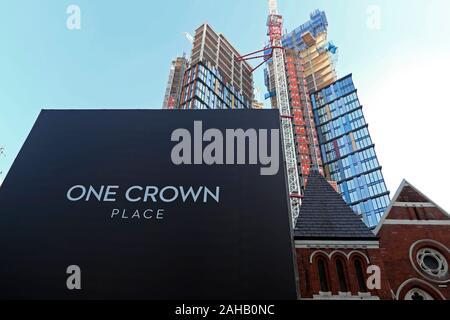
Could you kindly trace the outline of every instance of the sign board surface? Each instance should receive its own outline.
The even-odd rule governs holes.
[[[297,299],[291,231],[281,149],[279,143],[272,144],[273,152],[279,156],[279,170],[264,175],[262,168],[268,166],[261,154],[262,132],[271,133],[273,137],[279,128],[279,116],[277,110],[210,111],[78,110],[42,111],[0,190],[0,299]],[[227,130],[255,129],[258,148],[250,143],[252,135],[247,136],[246,159],[239,161],[239,146],[230,157],[231,150],[227,149]],[[180,152],[181,135],[187,131],[191,133],[191,154],[184,149]],[[223,133],[223,156],[220,150],[219,132]],[[218,143],[212,151],[206,147],[214,141]],[[269,133],[267,140],[269,155],[271,137]],[[258,158],[248,150],[258,150]]]

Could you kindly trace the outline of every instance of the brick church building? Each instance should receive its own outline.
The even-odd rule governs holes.
[[[376,230],[370,230],[319,173],[315,172],[310,176],[299,218],[294,232],[298,270],[300,299],[370,300],[450,300],[450,276],[449,272],[450,252],[450,216],[417,189],[407,182],[403,182]]]

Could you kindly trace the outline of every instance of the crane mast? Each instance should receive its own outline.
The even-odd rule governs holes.
[[[295,225],[300,212],[301,201],[300,176],[299,178],[297,156],[295,139],[293,122],[294,118],[291,113],[285,64],[284,49],[282,43],[283,17],[278,14],[278,7],[277,0],[269,0],[269,15],[267,24],[268,28],[268,34],[270,38],[270,45],[272,49],[273,69],[273,77],[275,80],[276,96],[281,118],[281,124],[283,143],[283,148],[286,164],[291,213],[294,225]]]
[[[286,164],[286,169],[288,182],[290,209],[294,226],[299,215],[302,202],[301,188],[297,157],[297,146],[295,141],[294,126],[293,127],[294,118],[291,112],[291,108],[289,96],[287,76],[285,62],[285,52],[282,43],[283,17],[278,14],[278,9],[277,0],[269,0],[269,14],[267,24],[270,41],[269,45],[263,49],[241,56],[236,57],[236,61],[246,61],[263,58],[262,62],[251,70],[253,72],[271,59],[273,60],[273,75],[269,68],[270,75],[275,81],[275,87],[277,103],[281,118],[281,127],[283,143],[283,151]]]

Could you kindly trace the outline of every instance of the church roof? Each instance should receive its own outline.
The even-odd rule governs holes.
[[[299,217],[294,232],[296,240],[378,240],[374,234],[365,224],[362,220],[345,202],[342,198],[332,187],[325,178],[314,170],[308,178],[308,182]]]

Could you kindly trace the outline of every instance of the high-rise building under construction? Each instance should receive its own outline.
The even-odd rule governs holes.
[[[311,20],[290,33],[283,36],[283,42],[290,107],[292,111],[300,176],[303,189],[307,184],[308,177],[312,168],[320,171],[333,185],[355,212],[361,215],[368,226],[376,226],[389,202],[389,195],[362,110],[351,76],[338,80],[334,68],[333,56],[337,49],[333,44],[327,41],[327,31],[328,23],[324,12],[316,11],[311,14]],[[273,60],[268,59],[265,75],[268,92],[265,99],[270,99],[273,108],[278,108],[275,87]]]
[[[282,42],[285,49],[285,66],[287,74],[289,96],[294,122],[294,127],[298,152],[297,157],[299,164],[299,172],[301,176],[302,189],[307,182],[307,177],[313,168],[323,174],[322,161],[309,94],[337,80],[333,62],[333,56],[337,49],[327,41],[327,34],[328,22],[324,12],[317,10],[311,14],[311,20],[302,25],[289,34],[283,35]],[[268,92],[266,99],[270,99],[273,108],[278,108],[275,87],[275,82],[273,61],[268,59],[267,68],[265,72],[265,79]]]
[[[337,54],[337,49],[332,43],[328,41],[328,23],[325,12],[317,10],[310,14],[310,20],[297,28],[293,31],[283,36],[283,47],[299,51],[302,59],[307,87],[311,93],[331,84],[337,80],[333,59],[333,55]]]
[[[194,38],[192,51],[190,65],[184,75],[179,105],[181,109],[236,109],[251,108],[254,100],[254,92],[252,68],[247,62],[237,60],[241,56],[231,43],[227,40],[223,34],[218,34],[207,24],[203,24],[196,31]]]
[[[184,74],[188,66],[188,59],[184,56],[175,59],[171,64],[169,75],[169,79],[167,85],[166,91],[163,104],[163,109],[173,109],[179,107],[179,101],[183,82]]]

